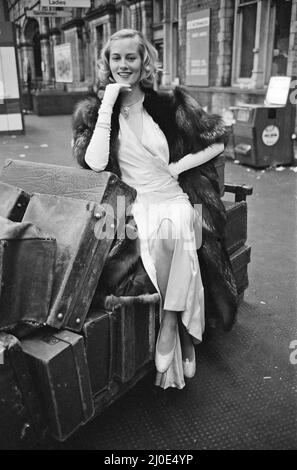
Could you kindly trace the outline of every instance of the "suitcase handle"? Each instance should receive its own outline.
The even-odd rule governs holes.
[[[154,304],[159,302],[160,301],[160,297],[158,293],[154,293],[156,294],[145,294],[137,296],[119,296],[119,297],[112,295],[107,296],[105,299],[104,303],[104,307],[108,310],[112,310],[121,306],[126,306],[138,303],[145,304]]]

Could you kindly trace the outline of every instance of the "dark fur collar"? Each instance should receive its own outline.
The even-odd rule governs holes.
[[[163,131],[168,141],[170,153],[170,162],[175,162],[188,153],[195,152],[204,148],[216,142],[225,140],[226,132],[220,116],[207,114],[192,97],[181,87],[176,87],[171,93],[160,93],[150,89],[145,90],[144,107]],[[79,164],[83,167],[87,167],[84,161],[84,155],[96,123],[100,100],[94,95],[79,102],[76,106],[73,114],[72,123],[74,142],[73,153]],[[117,163],[118,137],[119,126],[118,121],[120,105],[118,100],[113,110],[111,132],[110,162],[107,168],[120,176],[120,171]]]

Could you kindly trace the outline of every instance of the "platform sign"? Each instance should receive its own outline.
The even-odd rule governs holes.
[[[210,27],[210,9],[207,9],[199,11],[187,15],[186,32],[186,85],[209,86],[209,49]]]
[[[40,5],[46,7],[56,7],[54,8],[61,7],[75,7],[90,8],[91,4],[91,0],[40,0]]]
[[[26,13],[27,17],[31,17],[35,18],[42,17],[65,17],[69,16],[70,13],[66,11],[60,10],[50,9],[52,10],[45,9],[41,9],[43,10],[27,10]]]
[[[14,29],[13,23],[9,22],[0,22],[0,133],[7,133],[24,132],[24,125],[21,107],[19,77]]]

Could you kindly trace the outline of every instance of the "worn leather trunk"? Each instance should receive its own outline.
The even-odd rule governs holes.
[[[0,216],[5,217],[11,220],[19,223],[22,219],[27,206],[30,199],[30,194],[18,188],[8,184],[0,182]]]
[[[89,370],[91,385],[93,396],[103,393],[109,389],[111,382],[115,365],[116,337],[115,321],[116,321],[115,312],[99,309],[89,313],[83,327],[82,333],[84,337],[87,360]]]
[[[82,336],[67,330],[55,331],[49,328],[46,328],[27,337],[22,340],[22,347],[41,397],[44,411],[49,427],[49,433],[55,438],[60,441],[67,439],[77,428],[89,420],[94,415],[94,408],[87,362]]]
[[[156,304],[140,304],[137,303],[116,308],[113,310],[105,309],[101,309],[91,312],[87,318],[82,331],[85,339],[87,358],[91,381],[92,389],[94,396],[109,390],[111,396],[117,392],[114,380],[123,383],[129,382],[137,373],[140,369],[153,359],[154,353],[155,336]]]
[[[116,353],[115,376],[120,382],[125,383],[132,379],[140,368],[144,366],[153,359],[154,355],[155,339],[155,328],[157,304],[138,304],[136,303],[128,306],[123,306],[115,310],[116,314],[117,332],[117,348]]]
[[[13,222],[0,216],[0,328],[10,332],[18,325],[22,323],[36,325],[46,322],[50,306],[53,283],[54,267],[56,251],[56,240],[48,236],[37,227],[31,224]]]
[[[227,216],[226,233],[226,243],[227,249],[229,254],[231,254],[244,245],[247,239],[247,203],[244,201],[239,202],[223,201],[226,211]]]
[[[231,254],[230,258],[236,282],[238,293],[239,296],[244,293],[244,290],[248,287],[249,283],[248,278],[248,263],[250,262],[251,246],[244,245]]]
[[[78,286],[69,284],[69,296],[71,296],[70,289],[74,294],[73,300],[68,297],[66,304],[62,302],[60,310],[58,303],[52,310],[49,322],[52,326],[59,328],[66,326],[75,331],[80,331],[92,299],[104,262],[116,236],[123,237],[127,210],[131,205],[136,196],[136,191],[124,183],[114,174],[107,172],[97,173],[93,171],[61,166],[11,160],[7,160],[2,171],[0,181],[21,186],[24,190],[43,194],[64,196],[74,199],[81,199],[91,203],[100,204],[102,211],[106,211],[104,231],[107,236],[98,243],[94,255],[87,259],[88,269],[84,265],[84,281],[80,275],[80,292],[76,290]],[[99,240],[101,232],[101,219],[96,226],[98,228],[96,236]],[[72,218],[70,213],[64,216],[60,215],[60,220],[68,220]],[[46,221],[45,215],[42,222]],[[73,277],[78,277],[73,272]],[[32,200],[28,206],[32,206]]]
[[[33,194],[22,221],[38,224],[41,229],[51,233],[57,242],[57,250],[51,304],[47,324],[56,328],[67,327],[76,331],[80,331],[83,325],[86,316],[106,258],[112,242],[103,232],[106,221],[106,216],[101,206],[93,202],[42,194]]]
[[[42,439],[46,431],[46,425],[42,415],[39,399],[23,353],[21,345],[17,338],[10,334],[0,333],[0,440],[0,449],[4,450],[13,449],[19,450],[32,448]]]
[[[109,228],[114,229],[113,224],[120,231],[125,223],[126,211],[136,197],[136,191],[122,181],[115,174],[105,171],[97,173],[91,170],[39,163],[7,159],[1,173],[0,180],[6,183],[17,186],[30,193],[37,192],[35,193],[57,195],[90,201],[103,205],[106,211],[109,222]]]

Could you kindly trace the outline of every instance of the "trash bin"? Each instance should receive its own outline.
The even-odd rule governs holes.
[[[234,114],[235,122],[233,125],[234,147],[235,157],[243,164],[258,168],[262,168],[272,165],[288,165],[293,163],[294,159],[293,139],[295,138],[294,127],[295,129],[295,107],[290,101],[289,94],[292,77],[271,77],[269,83],[263,105],[249,104],[243,104],[232,108]]]

